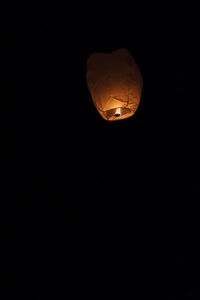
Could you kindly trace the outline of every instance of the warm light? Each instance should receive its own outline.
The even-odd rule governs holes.
[[[116,117],[119,117],[121,113],[121,112],[120,108],[117,108],[115,114]]]
[[[110,53],[105,54],[103,53],[95,53],[89,56],[87,63],[87,84],[92,97],[93,103],[100,114],[105,120],[114,121],[127,118],[133,115],[136,111],[139,105],[142,91],[143,82],[141,73],[134,59],[127,49],[120,49]]]

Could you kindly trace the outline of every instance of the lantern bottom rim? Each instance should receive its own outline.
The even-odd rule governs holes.
[[[119,108],[116,108],[105,111],[101,113],[104,119],[110,121],[115,121],[127,118],[133,115],[135,111],[135,110],[125,107],[120,107],[120,114],[119,112]]]

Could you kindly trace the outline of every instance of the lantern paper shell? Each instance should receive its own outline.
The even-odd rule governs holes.
[[[133,115],[137,109],[140,101],[143,83],[142,76],[136,62],[127,49],[123,48],[107,54],[101,53],[95,53],[89,56],[87,63],[87,84],[95,106],[102,117],[106,120],[112,121],[127,118]]]

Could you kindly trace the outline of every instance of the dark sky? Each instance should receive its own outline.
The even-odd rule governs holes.
[[[189,36],[186,18],[188,9],[174,5],[133,4],[132,7],[119,4],[110,8],[96,3],[91,7],[76,3],[73,7],[59,7],[8,9],[2,10],[1,50],[2,56],[1,85],[6,99],[5,106],[8,111],[3,118],[3,140],[7,146],[2,164],[5,172],[1,184],[5,188],[7,197],[1,229],[2,256],[1,279],[9,282],[10,286],[19,279],[15,295],[25,295],[25,299],[76,299],[78,294],[83,299],[143,299],[147,298],[166,299],[199,299],[197,285],[199,279],[198,212],[190,203],[197,199],[198,190],[197,161],[197,113],[190,106],[189,93],[185,90],[188,83],[188,67],[190,60],[186,48]],[[144,86],[140,105],[134,117],[117,122],[106,122],[96,111],[86,84],[86,59],[93,52],[110,52],[123,47],[127,48],[136,60],[143,75]]]

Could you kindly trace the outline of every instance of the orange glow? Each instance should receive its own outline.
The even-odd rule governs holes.
[[[93,102],[98,111],[103,118],[110,121],[125,119],[133,115],[137,109],[140,101],[143,83],[142,76],[138,67],[135,61],[127,49],[123,48],[108,54],[101,53],[97,53],[90,55],[87,61],[87,84],[92,97]]]

